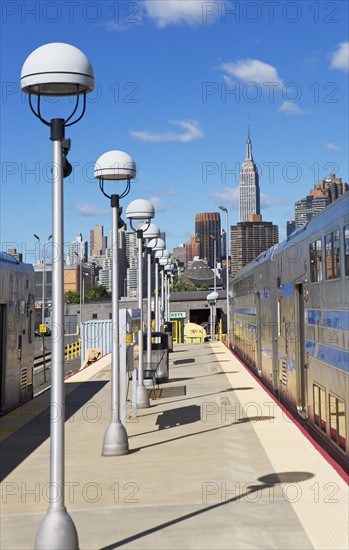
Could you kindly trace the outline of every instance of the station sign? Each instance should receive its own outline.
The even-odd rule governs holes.
[[[174,319],[182,319],[186,318],[186,312],[171,312],[170,315],[171,320]]]

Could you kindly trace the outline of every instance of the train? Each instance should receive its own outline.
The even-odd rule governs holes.
[[[35,273],[32,265],[20,262],[13,256],[1,251],[0,256],[0,415],[5,414],[27,401],[33,398],[34,333],[35,311]]]
[[[349,191],[328,205],[284,241],[271,247],[239,271],[230,281],[229,288],[231,298],[231,329],[229,339],[229,346],[283,405],[292,413],[323,448],[343,467],[348,468],[349,450],[348,436],[349,430],[349,264]]]

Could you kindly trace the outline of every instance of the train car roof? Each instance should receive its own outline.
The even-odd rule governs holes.
[[[288,238],[266,250],[236,273],[232,280],[233,282],[245,276],[259,264],[272,259],[285,248],[303,239],[307,234],[315,232],[319,230],[323,230],[325,224],[338,220],[344,215],[349,213],[349,192],[346,193],[325,207],[324,209],[314,216],[305,224],[292,233]]]
[[[326,225],[340,220],[345,214],[349,215],[349,192],[346,192],[344,195],[338,198],[323,209],[302,226],[295,231],[285,240],[280,243],[280,250],[303,239],[306,235],[310,235],[320,230],[323,231]]]
[[[21,272],[34,272],[34,268],[32,264],[20,262],[13,256],[5,252],[0,252],[0,270],[9,270]]]

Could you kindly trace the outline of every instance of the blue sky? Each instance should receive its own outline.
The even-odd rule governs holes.
[[[260,170],[262,220],[278,223],[281,239],[285,234],[285,221],[294,217],[294,202],[307,194],[318,180],[333,172],[348,183],[348,3],[344,1],[330,2],[273,2],[177,0],[108,1],[99,2],[25,2],[5,1],[1,2],[1,67],[2,87],[1,110],[1,241],[3,250],[12,245],[23,252],[27,261],[33,261],[36,244],[34,232],[44,241],[51,233],[51,199],[50,164],[52,157],[49,131],[30,111],[27,98],[20,90],[20,73],[24,61],[33,50],[47,42],[65,42],[76,46],[86,54],[95,69],[96,90],[88,96],[86,114],[80,122],[66,131],[72,142],[69,158],[75,169],[65,183],[65,242],[70,243],[80,231],[88,241],[90,228],[102,224],[108,236],[111,222],[109,202],[101,193],[93,176],[93,165],[100,155],[111,149],[123,149],[135,159],[138,169],[137,181],[132,182],[131,193],[121,202],[124,208],[137,197],[153,201],[156,212],[155,222],[167,235],[167,249],[188,241],[194,230],[195,213],[217,211],[222,204],[228,208],[230,225],[238,222],[238,187],[240,166],[244,159],[247,128],[250,122],[254,158]],[[70,100],[44,101],[42,109],[46,118],[65,117],[71,107]],[[121,192],[121,188],[109,187],[110,191]]]

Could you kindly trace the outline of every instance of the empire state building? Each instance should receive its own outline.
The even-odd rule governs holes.
[[[239,216],[240,222],[248,221],[248,217],[253,214],[260,215],[260,198],[259,177],[256,165],[255,165],[252,154],[252,145],[250,137],[250,129],[248,126],[248,138],[246,144],[246,157],[242,164],[240,175],[239,196]]]

